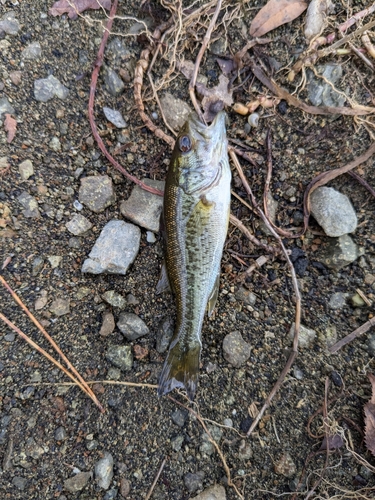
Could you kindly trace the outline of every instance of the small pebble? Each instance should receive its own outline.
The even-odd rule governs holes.
[[[106,302],[114,307],[118,307],[120,309],[124,309],[126,306],[126,299],[121,295],[115,291],[113,290],[109,290],[102,294],[102,296],[101,296]]]
[[[27,159],[20,164],[18,168],[19,168],[19,172],[22,180],[26,180],[34,174],[34,170],[32,161],[28,159]]]
[[[114,462],[113,457],[109,452],[105,452],[103,458],[95,464],[95,475],[96,481],[99,487],[107,490],[109,487],[113,477],[113,466]]]
[[[73,203],[74,208],[79,211],[81,211],[83,209],[83,205],[78,201],[80,200],[75,200]]]
[[[93,474],[90,472],[80,472],[72,477],[71,477],[64,481],[64,489],[70,492],[71,493],[76,493],[84,489]]]
[[[203,471],[199,471],[195,473],[188,472],[188,473],[184,475],[184,483],[186,488],[190,494],[194,493],[198,490],[203,488],[203,481],[205,474]]]

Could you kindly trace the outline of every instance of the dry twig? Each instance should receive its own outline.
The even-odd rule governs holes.
[[[74,375],[78,379],[77,384],[84,390],[100,409],[104,412],[103,408],[100,404],[91,388],[87,384],[83,378],[71,363],[56,343],[50,336],[35,317],[23,303],[19,296],[13,290],[2,276],[0,274],[0,281],[17,303],[29,317],[63,360]],[[33,347],[37,348],[43,355],[48,354],[48,359],[61,367],[60,363],[56,362],[53,358],[36,344],[32,343]],[[24,334],[17,327],[17,333],[30,343],[27,336]],[[7,324],[13,328],[14,324],[6,320]],[[68,374],[66,369],[62,367],[63,371]],[[72,380],[76,380],[73,376],[69,375]]]
[[[141,187],[145,190],[155,194],[160,194],[160,191],[147,185],[126,171],[108,152],[98,132],[94,116],[94,104],[96,88],[99,72],[103,62],[104,51],[110,32],[117,8],[118,0],[114,0],[103,36],[99,49],[98,54],[92,74],[90,88],[90,92],[88,108],[88,112],[89,120],[93,135],[100,149],[113,166],[127,178]]]
[[[269,223],[268,219],[258,205],[247,180],[244,174],[241,166],[234,151],[230,149],[229,153],[242,181],[244,187],[250,198],[252,204],[260,217],[266,225],[269,230],[278,242],[286,259],[291,273],[296,302],[295,323],[295,328],[292,352],[291,353],[288,360],[277,381],[268,396],[266,400],[252,424],[247,434],[250,435],[254,430],[263,416],[265,412],[270,405],[273,398],[278,391],[286,375],[290,369],[298,352],[298,338],[300,326],[301,312],[301,298],[294,268],[287,251],[280,237]]]

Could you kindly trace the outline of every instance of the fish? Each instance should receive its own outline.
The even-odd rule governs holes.
[[[164,262],[157,290],[160,293],[169,287],[174,294],[176,305],[176,322],[173,335],[160,377],[158,387],[158,395],[162,396],[176,388],[183,388],[192,402],[197,389],[201,351],[202,347],[201,332],[206,309],[210,317],[214,309],[218,295],[221,259],[228,228],[230,209],[230,195],[231,174],[227,149],[226,126],[226,114],[221,110],[210,125],[203,124],[196,113],[192,113],[182,128],[176,141],[166,179],[161,220],[161,230],[164,242]]]

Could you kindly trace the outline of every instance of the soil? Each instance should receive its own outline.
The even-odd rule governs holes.
[[[195,404],[189,404],[181,393],[172,396],[218,426],[231,419],[234,428],[222,427],[220,446],[235,483],[245,498],[269,499],[284,495],[290,498],[308,459],[299,497],[304,498],[322,473],[327,453],[319,451],[323,437],[321,413],[316,416],[308,433],[308,420],[322,408],[328,379],[328,422],[333,434],[341,431],[348,442],[330,455],[327,471],[312,498],[372,498],[375,486],[375,475],[359,461],[375,462],[364,443],[363,404],[372,396],[367,373],[375,371],[374,351],[370,349],[371,330],[331,356],[326,347],[328,332],[336,328],[338,340],[372,318],[373,305],[354,308],[350,299],[359,288],[373,304],[374,288],[364,276],[375,275],[374,226],[375,199],[354,179],[346,174],[329,184],[349,196],[360,220],[353,238],[364,256],[337,272],[319,264],[318,254],[327,237],[311,218],[308,234],[299,239],[284,239],[288,249],[302,249],[305,261],[299,270],[303,325],[318,332],[309,348],[300,349],[296,363],[251,438],[244,437],[254,416],[254,408],[260,409],[282,370],[291,349],[289,331],[295,315],[292,282],[284,259],[273,257],[242,284],[256,295],[255,305],[248,307],[236,297],[240,274],[265,252],[251,243],[231,225],[224,251],[219,299],[215,316],[204,323],[201,371]],[[127,343],[117,329],[108,337],[99,336],[103,307],[101,296],[107,289],[136,296],[140,304],[126,306],[128,311],[137,313],[151,330],[148,336],[129,343],[145,348],[148,355],[135,361],[132,370],[121,374],[121,381],[156,384],[165,355],[156,352],[156,338],[161,320],[174,316],[173,297],[155,293],[162,257],[161,241],[148,244],[144,228],[137,258],[125,276],[81,274],[81,266],[106,222],[121,218],[120,203],[130,195],[133,185],[119,174],[100,153],[92,137],[87,114],[90,78],[102,34],[99,24],[47,15],[52,1],[14,2],[1,0],[2,13],[13,10],[22,27],[16,35],[1,35],[11,42],[1,56],[1,81],[19,122],[14,140],[8,145],[3,127],[0,131],[1,156],[7,156],[11,169],[0,178],[1,207],[9,207],[12,219],[0,236],[0,264],[12,257],[2,274],[36,317],[48,322],[48,331],[86,380],[105,381],[111,365],[104,356],[109,345]],[[126,499],[144,499],[164,458],[166,463],[151,498],[181,500],[196,496],[186,488],[186,473],[204,472],[201,490],[219,482],[225,486],[227,499],[239,498],[228,485],[222,462],[216,450],[211,454],[200,422],[189,412],[181,428],[170,417],[182,407],[167,397],[159,399],[154,388],[98,383],[94,388],[106,411],[103,415],[78,387],[64,386],[67,377],[1,323],[0,383],[1,409],[0,457],[2,461],[0,488],[2,499],[87,499],[122,498],[128,480],[131,487]],[[348,116],[312,116],[282,103],[274,109],[262,110],[259,128],[244,132],[246,119],[229,109],[228,137],[248,146],[260,168],[241,160],[257,199],[261,200],[265,178],[266,156],[265,133],[271,129],[274,169],[270,190],[279,203],[277,225],[286,228],[301,226],[303,192],[315,174],[347,164],[367,149],[372,141],[363,123]],[[100,132],[112,154],[120,137],[125,149],[115,158],[135,176],[164,180],[170,155],[169,147],[146,129],[135,106],[132,81],[125,82],[125,90],[118,98],[110,95],[99,77],[94,111]],[[80,184],[75,172],[83,166],[83,175],[108,174],[115,183],[117,202],[98,215],[84,208],[82,212],[94,225],[77,248],[70,247],[66,222],[72,218]],[[305,47],[302,17],[270,33],[274,41],[257,49],[257,57],[268,67],[269,57],[286,67]],[[332,55],[329,60],[343,65],[344,76],[338,87],[362,105],[374,105],[374,75],[358,57]],[[63,484],[76,470],[91,471],[106,451],[114,457],[114,476],[108,493],[92,478],[80,492],[70,493]],[[213,37],[227,41],[227,55],[243,48],[255,7],[245,2],[225,34],[222,24]],[[28,335],[49,351],[49,346],[4,288],[0,290],[1,311]],[[223,357],[223,337],[237,330],[251,346],[251,357],[239,368],[231,367]],[[71,90],[67,99],[44,103],[34,100],[33,81],[52,74]],[[117,14],[151,19],[156,24],[170,15],[160,4],[145,2],[141,10],[136,2],[123,1]],[[276,244],[263,230],[259,220],[233,197],[232,212],[265,243]],[[246,103],[266,90],[250,73],[250,79],[234,92],[234,101]],[[37,199],[42,217],[26,219],[17,198],[25,190]],[[129,126],[122,132],[109,124],[102,113],[102,106],[120,109]],[[206,52],[200,71],[215,86],[221,73],[211,52]],[[133,67],[147,41],[141,36],[127,36],[126,41]],[[169,84],[168,91],[189,103],[188,82],[180,75]],[[70,300],[70,313],[57,318],[48,310],[53,300],[59,297]],[[42,58],[24,62],[21,55],[26,45],[36,41],[41,42]],[[375,186],[374,157],[356,171],[371,185]],[[17,166],[28,158],[33,162],[35,174],[23,182]],[[185,57],[194,60],[200,46],[190,30]],[[329,308],[330,297],[339,291],[346,295],[346,304],[336,310]],[[146,83],[146,111],[161,115]],[[115,20],[114,32],[126,34],[135,21]],[[48,305],[36,313],[34,305],[42,289],[48,292]],[[153,69],[155,81],[167,69],[167,61],[158,59]],[[293,91],[285,70],[274,75],[279,84]],[[32,276],[32,263],[38,255],[46,260],[38,275]],[[339,4],[331,23],[345,21],[348,12]],[[233,189],[245,199],[246,194],[233,170]],[[12,71],[22,71],[21,82],[15,86],[8,77]],[[55,255],[63,257],[59,266],[53,269],[46,257]],[[49,145],[55,135],[61,141],[62,151],[53,151]],[[358,0],[352,8],[356,13],[367,6]],[[98,21],[104,13],[90,11],[91,18]],[[121,68],[105,57],[105,62],[118,72]],[[67,434],[56,438],[55,431],[62,426]],[[282,464],[287,453],[295,465]],[[47,216],[45,204],[51,206],[52,216]],[[298,97],[307,102],[306,89]]]

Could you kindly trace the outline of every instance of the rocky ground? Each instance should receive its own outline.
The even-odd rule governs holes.
[[[0,262],[3,276],[87,380],[95,380],[94,390],[105,409],[104,415],[77,387],[68,386],[64,375],[1,322],[0,387],[0,490],[2,499],[144,499],[163,460],[167,459],[151,499],[234,499],[239,497],[228,484],[222,461],[196,415],[169,398],[158,399],[155,389],[173,327],[173,297],[155,292],[163,253],[157,227],[162,199],[135,187],[113,168],[100,152],[89,127],[87,108],[91,73],[102,35],[100,24],[49,15],[50,1],[23,2],[0,0],[0,111],[2,124],[7,112],[17,120],[16,137],[8,144],[5,128],[0,125]],[[322,474],[326,452],[317,453],[324,437],[320,413],[308,428],[309,419],[323,407],[326,379],[330,382],[328,397],[328,423],[332,434],[341,436],[340,446],[330,457],[328,467],[315,498],[371,498],[375,487],[374,459],[364,446],[363,404],[372,396],[367,374],[375,371],[375,334],[371,330],[331,356],[328,347],[373,317],[375,273],[374,198],[351,177],[344,175],[314,194],[309,231],[301,238],[283,240],[291,252],[302,296],[302,328],[298,358],[255,433],[249,439],[245,434],[282,370],[291,349],[291,329],[294,318],[293,286],[284,259],[272,258],[243,281],[238,277],[264,253],[231,225],[224,253],[219,299],[215,315],[204,323],[201,373],[196,403],[189,406],[182,394],[171,394],[177,401],[199,413],[225,457],[235,484],[245,498],[265,499],[293,495],[307,460],[307,474],[302,481],[302,498]],[[261,110],[258,128],[250,129],[245,118],[229,110],[228,137],[249,147],[258,167],[243,162],[245,172],[259,201],[263,192],[266,160],[265,136],[268,126],[272,132],[274,170],[271,188],[277,224],[288,229],[301,226],[303,193],[310,180],[320,172],[342,166],[364,152],[372,142],[366,127],[353,117],[308,115],[281,102],[276,109]],[[135,107],[133,93],[134,68],[145,40],[137,34],[142,27],[133,20],[116,20],[105,54],[105,63],[99,78],[95,109],[99,132],[108,149],[129,172],[161,190],[170,158],[170,148],[145,128]],[[358,59],[333,56],[328,60],[340,74],[335,81],[340,90],[366,106],[374,105],[374,74]],[[305,47],[301,18],[274,31],[275,42],[261,49],[283,67]],[[163,108],[172,126],[179,127],[189,101],[187,82],[181,75],[160,92]],[[226,32],[217,32],[216,52],[233,53],[244,45],[253,13],[244,7]],[[2,313],[50,352],[47,343],[3,287],[0,291]],[[118,14],[144,19],[150,24],[168,16],[161,6],[146,3],[143,10],[124,0]],[[233,198],[232,212],[265,243],[275,244],[266,229],[247,208]],[[209,86],[216,85],[220,74],[212,47],[200,69]],[[236,102],[248,102],[265,89],[253,78],[233,94]],[[305,88],[299,98],[319,106],[320,81]],[[374,187],[374,157],[355,171]],[[155,99],[148,99],[145,107],[157,124],[164,128]],[[344,105],[328,87],[322,90],[326,105]],[[247,197],[234,170],[233,188],[239,196]],[[165,61],[154,67],[155,79],[166,70]],[[337,20],[345,20],[346,11],[339,7]],[[355,12],[367,6],[356,1]],[[89,12],[95,21],[104,14]],[[278,83],[289,86],[282,73]],[[124,381],[146,385],[123,386]]]

